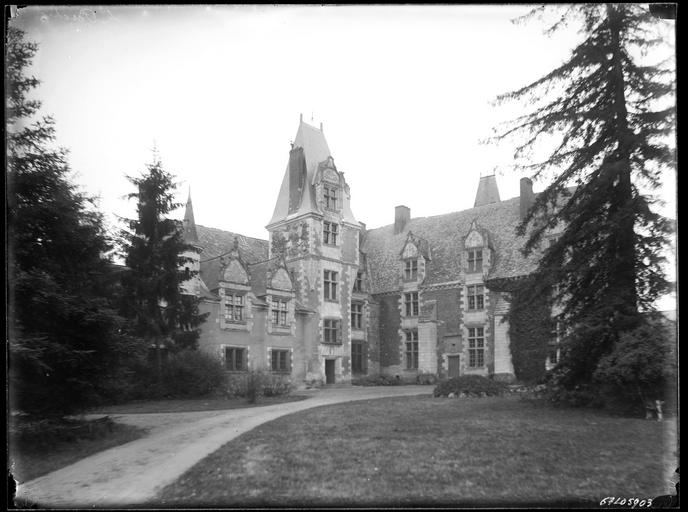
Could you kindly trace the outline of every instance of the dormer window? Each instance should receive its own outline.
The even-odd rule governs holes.
[[[323,235],[324,243],[328,245],[337,245],[338,229],[338,224],[325,221],[323,224]]]
[[[483,263],[483,258],[482,249],[468,250],[468,272],[478,272],[482,271]]]
[[[405,262],[405,271],[404,276],[405,280],[409,281],[413,281],[417,280],[418,272],[418,261],[415,257],[414,259],[407,259]]]
[[[325,184],[323,188],[323,193],[324,205],[326,209],[331,210],[337,210],[338,206],[338,191],[336,186]]]
[[[353,289],[354,292],[362,292],[363,290],[363,276],[362,272],[358,271],[356,277]]]
[[[242,322],[244,318],[244,295],[225,293],[225,320],[232,322]]]
[[[287,319],[288,307],[288,301],[283,299],[273,298],[271,311],[272,313],[272,321],[273,325],[280,327],[287,327],[288,325]]]

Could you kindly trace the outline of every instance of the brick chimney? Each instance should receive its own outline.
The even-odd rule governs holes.
[[[406,206],[401,205],[395,207],[395,214],[394,233],[395,235],[400,233],[403,231],[410,220],[410,208]]]
[[[525,177],[520,179],[520,219],[523,219],[530,208],[534,202],[534,197],[532,179]]]

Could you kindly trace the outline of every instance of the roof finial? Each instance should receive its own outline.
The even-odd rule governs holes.
[[[320,122],[320,131],[323,132],[323,124],[324,123]]]
[[[304,122],[303,121],[303,115],[304,114],[300,113],[300,123]]]
[[[311,123],[313,122],[314,114],[313,110],[312,112],[311,117]]]

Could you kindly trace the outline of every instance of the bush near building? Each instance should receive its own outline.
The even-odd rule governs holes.
[[[507,384],[481,376],[475,375],[468,375],[453,378],[439,383],[435,388],[433,393],[435,397],[441,397],[453,394],[457,396],[473,396],[477,397],[488,396],[499,396],[506,393],[508,389]]]

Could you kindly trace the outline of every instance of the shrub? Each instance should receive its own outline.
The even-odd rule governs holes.
[[[185,349],[171,355],[163,367],[162,376],[162,383],[163,393],[168,397],[175,397],[184,398],[206,396],[221,388],[225,382],[226,374],[219,360],[211,355],[195,350]]]
[[[673,408],[672,390],[676,373],[675,333],[660,316],[647,317],[643,323],[631,331],[622,333],[612,352],[601,359],[594,373],[594,379],[599,389],[599,401],[607,408],[626,413],[643,412],[647,404],[659,400],[669,401],[669,408]]]
[[[266,372],[262,370],[252,370],[248,372],[239,374],[232,374],[228,377],[225,389],[225,394],[230,397],[241,397],[246,398],[251,403],[256,403],[263,396],[280,396],[289,394],[293,388],[290,378],[287,376]]]
[[[386,376],[366,376],[351,380],[352,385],[365,386],[386,386],[401,385],[406,383],[400,379],[399,376]]]
[[[115,428],[115,422],[108,416],[97,420],[87,421],[64,418],[54,418],[35,420],[22,417],[16,417],[9,423],[9,439],[13,450],[35,452],[54,448],[58,444],[73,442],[80,439],[95,439],[103,437],[110,433]]]
[[[419,373],[416,378],[416,383],[423,385],[433,385],[437,383],[438,379],[436,375],[431,373]]]
[[[440,382],[434,389],[434,397],[444,396],[448,396],[451,392],[458,396],[462,394],[470,396],[496,396],[504,394],[508,389],[505,383],[492,380],[482,376],[474,375],[468,375],[454,378]]]

